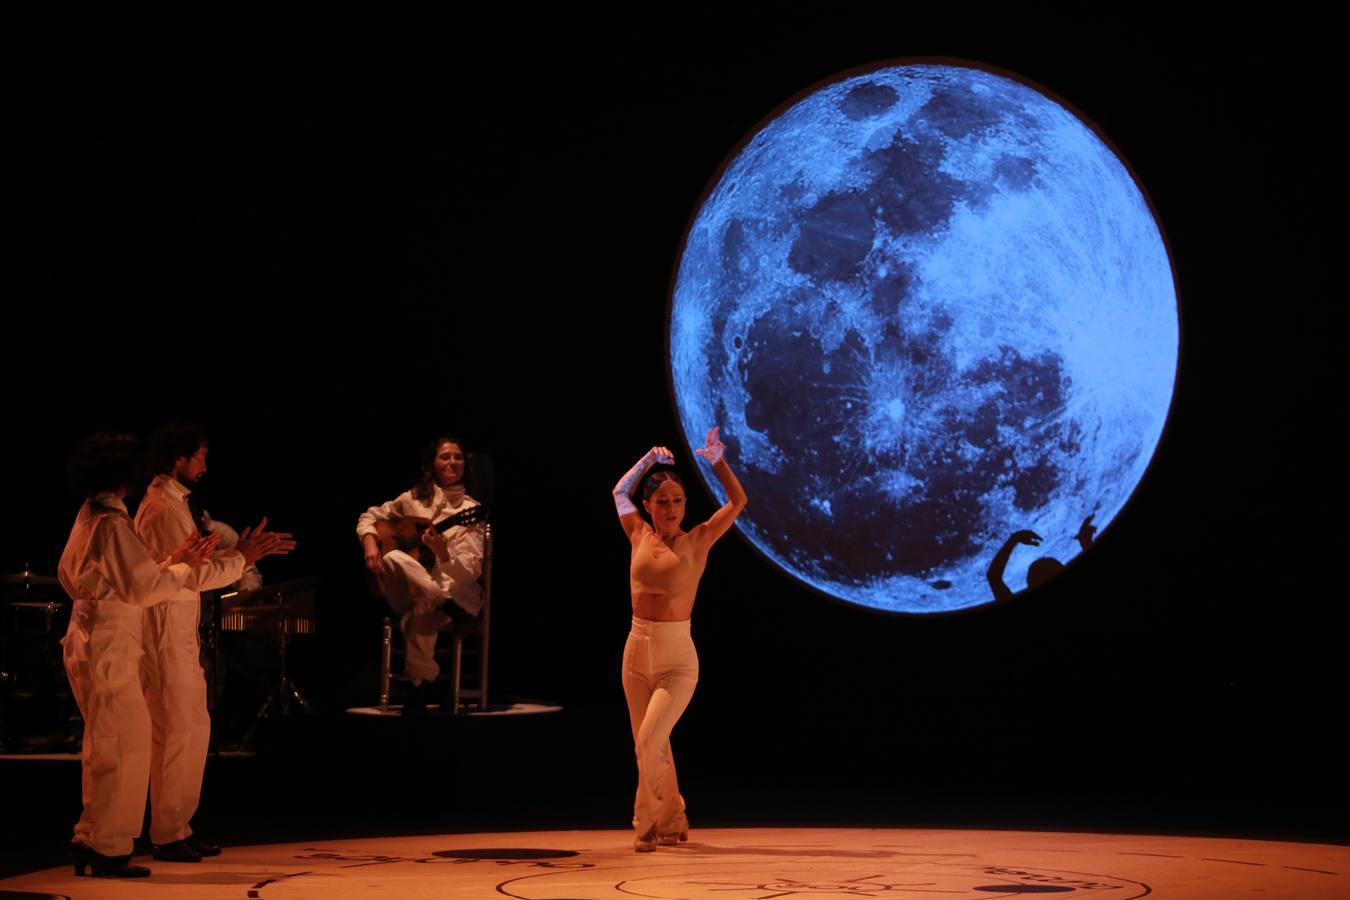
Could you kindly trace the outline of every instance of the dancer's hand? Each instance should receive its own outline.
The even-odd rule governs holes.
[[[630,538],[636,533],[642,522],[631,496],[646,473],[656,462],[667,465],[673,464],[674,456],[668,448],[661,446],[654,446],[638,460],[636,464],[619,479],[612,492],[619,518]]]
[[[722,460],[726,445],[718,439],[719,426],[714,426],[707,432],[705,448],[695,450],[696,454],[704,457],[712,467]]]
[[[1009,543],[1025,544],[1032,546],[1039,546],[1042,541],[1041,536],[1030,530],[1023,530],[1014,533],[1009,539]]]

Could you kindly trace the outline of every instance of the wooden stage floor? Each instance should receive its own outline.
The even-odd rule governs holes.
[[[579,900],[625,898],[752,900],[914,897],[985,898],[1037,896],[1090,897],[1114,900],[1151,896],[1178,900],[1259,896],[1296,900],[1350,898],[1350,847],[1210,838],[1032,832],[893,829],[693,829],[688,843],[641,855],[631,851],[631,834],[618,831],[556,831],[379,838],[227,848],[223,856],[192,865],[151,862],[152,878],[123,881],[74,877],[69,866],[0,881],[0,897],[143,898],[262,900],[418,898],[520,898],[524,900]]]

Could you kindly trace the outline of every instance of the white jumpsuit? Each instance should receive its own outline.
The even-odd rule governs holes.
[[[245,559],[237,550],[219,551],[192,572],[183,588],[165,603],[147,612],[143,636],[145,654],[142,660],[141,681],[152,719],[152,752],[150,773],[151,841],[161,845],[181,840],[193,833],[189,823],[198,806],[210,736],[210,723],[204,673],[200,663],[199,625],[201,609],[200,591],[223,587],[241,579]],[[188,489],[171,476],[160,475],[153,480],[137,512],[135,528],[154,555],[166,556],[198,531],[187,503]]]
[[[66,671],[85,724],[82,752],[82,814],[74,830],[75,840],[106,856],[128,856],[142,825],[151,754],[150,718],[139,678],[144,607],[155,608],[177,592],[193,573],[189,565],[159,563],[135,532],[122,501],[113,494],[100,494],[83,504],[59,563],[58,576],[73,601],[71,621],[62,644]]]
[[[472,615],[477,615],[482,607],[481,590],[478,579],[482,571],[484,539],[481,527],[471,526],[451,526],[444,533],[449,553],[448,561],[438,561],[429,573],[414,556],[397,549],[383,555],[378,579],[381,593],[399,618],[406,649],[406,674],[415,684],[436,679],[440,672],[434,653],[438,632],[453,620],[436,608],[451,599]],[[369,509],[359,517],[356,530],[358,537],[376,534],[376,522],[405,517],[424,518],[436,523],[479,504],[462,491],[446,491],[434,484],[431,504],[422,503],[409,491],[386,503]]]

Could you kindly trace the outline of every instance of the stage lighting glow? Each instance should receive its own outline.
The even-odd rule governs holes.
[[[1012,590],[1024,588],[1029,563],[1045,555],[1066,563],[1081,550],[1073,537],[1089,514],[1099,530],[1115,519],[1142,477],[1159,441],[1170,404],[1178,360],[1177,299],[1166,245],[1139,185],[1107,143],[1065,105],[1025,81],[969,65],[894,64],[834,80],[789,104],[748,137],[716,177],[691,223],[678,263],[670,304],[670,379],[683,433],[694,447],[716,423],[752,502],[736,524],[762,555],[802,582],[838,599],[882,610],[937,613],[991,601],[985,572],[997,549],[1016,530],[1038,531],[1045,543],[1015,551],[1005,577]],[[721,496],[717,482],[701,469],[709,489]]]

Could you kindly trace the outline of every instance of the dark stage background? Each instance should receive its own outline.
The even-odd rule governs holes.
[[[714,551],[694,618],[703,680],[674,740],[694,819],[988,824],[1169,830],[1345,838],[1343,624],[1340,592],[1322,586],[1339,556],[1334,453],[1321,431],[1344,407],[1331,399],[1332,297],[1316,275],[1332,244],[1321,223],[1323,54],[1279,33],[1163,38],[1084,27],[1079,39],[1037,37],[1032,26],[977,35],[896,27],[848,34],[826,18],[798,17],[781,35],[729,42],[494,44],[420,65],[323,50],[292,60],[216,52],[71,65],[35,54],[4,117],[4,508],[0,569],[53,571],[76,507],[61,483],[65,454],[82,435],[106,427],[145,433],[171,415],[205,421],[213,447],[201,495],[214,516],[242,527],[262,513],[299,536],[298,552],[263,564],[267,579],[321,575],[320,635],[299,652],[297,678],[331,722],[346,705],[372,703],[381,605],[366,594],[353,527],[358,512],[409,487],[423,441],[447,429],[495,461],[497,557],[493,672],[498,695],[562,703],[561,726],[513,751],[522,771],[554,772],[565,797],[605,797],[572,813],[545,792],[485,819],[511,827],[574,822],[623,827],[634,771],[617,668],[628,623],[627,554],[608,489],[649,445],[671,444],[690,473],[669,397],[664,350],[666,293],[686,222],[723,157],[767,112],[816,81],[867,62],[911,56],[963,57],[1010,70],[1049,88],[1098,124],[1139,174],[1172,247],[1182,305],[1182,365],[1171,421],[1148,478],[1097,547],[1049,587],[1004,606],[932,618],[872,614],[816,595],[777,573],[735,535]],[[303,761],[307,778],[352,778],[351,757],[335,746]],[[695,489],[689,519],[709,514],[710,498]]]

